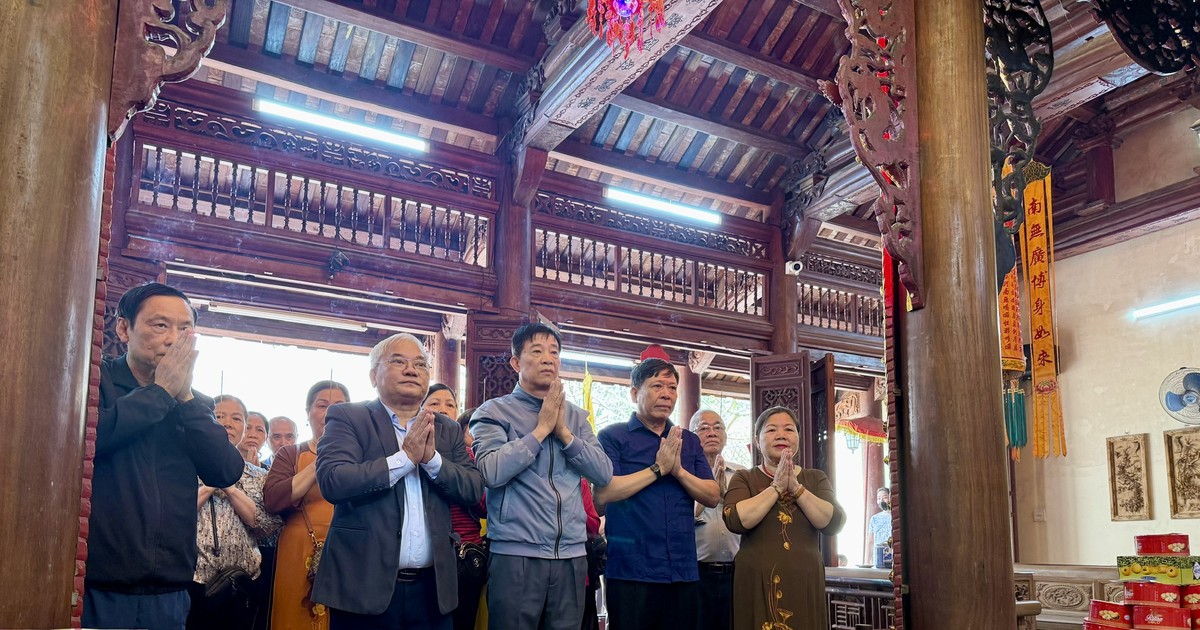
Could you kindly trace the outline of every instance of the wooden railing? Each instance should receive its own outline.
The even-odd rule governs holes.
[[[479,267],[488,267],[490,216],[405,198],[295,171],[250,164],[212,152],[190,151],[161,143],[139,142],[141,170],[136,191],[136,204],[236,223],[260,226],[325,238],[335,242],[381,248]]]
[[[884,325],[883,304],[881,298],[804,282],[800,282],[798,289],[798,324],[874,336],[882,336]]]
[[[598,289],[655,301],[698,307],[765,319],[767,312],[766,289],[772,264],[766,258],[766,241],[646,217],[547,192],[539,192],[535,202],[534,278],[586,289]]]
[[[895,625],[894,588],[887,571],[875,569],[829,568],[826,572],[826,598],[830,630],[887,630]],[[1042,605],[1021,592],[1019,587],[1015,593],[1017,614],[1016,627],[1020,630],[1034,630],[1040,626],[1037,618],[1042,609]]]

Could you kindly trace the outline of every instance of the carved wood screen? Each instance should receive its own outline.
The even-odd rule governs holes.
[[[812,453],[813,467],[824,471],[836,488],[833,434],[835,427],[835,377],[834,360],[831,354],[827,355],[810,363],[810,375],[811,426],[805,434],[805,442],[811,446],[807,450]],[[822,536],[822,554],[826,566],[837,566],[836,538],[832,537]]]
[[[753,413],[755,420],[766,408],[781,406],[793,411],[800,420],[802,436],[811,436],[812,418],[810,405],[811,389],[809,356],[806,351],[795,353],[751,358],[751,386]],[[813,468],[814,460],[807,438],[800,452],[800,465],[806,467]],[[761,463],[761,456],[756,447],[752,458],[755,464]],[[752,442],[757,436],[752,436]]]
[[[511,393],[517,382],[518,374],[509,364],[511,353],[511,338],[516,329],[526,321],[522,318],[517,318],[495,315],[469,313],[467,317],[466,350],[467,373],[466,408],[474,407],[489,399]]]

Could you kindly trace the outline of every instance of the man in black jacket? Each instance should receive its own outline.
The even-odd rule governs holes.
[[[197,476],[208,486],[226,488],[237,482],[243,471],[242,459],[223,428],[214,421],[212,400],[190,390],[195,360],[194,313],[184,293],[163,284],[151,283],[130,289],[120,299],[116,333],[128,346],[125,356],[104,360],[101,368],[100,407],[97,431],[83,619],[83,627],[183,629],[190,604],[185,587],[192,582],[196,561]]]

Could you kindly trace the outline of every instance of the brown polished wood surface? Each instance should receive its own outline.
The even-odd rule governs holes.
[[[3,556],[0,583],[0,627],[61,627],[70,625],[81,486],[85,408],[92,330],[104,160],[106,106],[112,69],[116,1],[108,0],[81,3],[0,1],[0,32],[7,34],[0,43],[0,149],[7,158],[0,175],[0,326],[4,333],[6,356],[0,364],[0,396],[4,401],[0,438],[0,542]]]
[[[702,392],[701,375],[691,370],[686,362],[678,365],[679,377],[678,398],[677,402],[679,425],[685,429],[689,427],[691,417],[701,408],[701,396]]]
[[[988,119],[983,68],[983,32],[981,0],[917,0],[916,10],[921,186],[926,308],[906,314],[901,324],[906,425],[902,498],[906,580],[909,586],[907,628],[918,630],[999,630],[1016,626],[1008,514],[1005,448],[1002,426],[992,208],[988,176]]]

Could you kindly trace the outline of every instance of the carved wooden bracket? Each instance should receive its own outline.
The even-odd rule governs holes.
[[[1200,48],[1197,44],[1197,27],[1200,23],[1200,4],[1194,1],[1168,0],[1093,0],[1098,18],[1106,23],[1117,41],[1135,62],[1154,73],[1167,75],[1200,67]]]
[[[715,357],[715,353],[709,352],[692,351],[688,353],[687,361],[689,369],[694,373],[698,375],[702,375],[704,371],[708,369]]]
[[[466,315],[458,314],[447,314],[443,316],[442,329],[442,334],[445,338],[455,340],[461,339],[465,336],[467,327],[467,319]]]
[[[865,165],[880,188],[881,196],[875,203],[875,213],[886,248],[898,264],[899,279],[910,295],[913,308],[922,308],[924,299],[921,231],[917,118],[916,84],[915,33],[915,0],[838,0],[847,24],[846,35],[851,44],[850,54],[842,57],[836,77],[837,83],[822,82],[822,88],[828,98],[841,109],[850,127],[852,141],[859,159]]]
[[[230,0],[142,0],[120,2],[112,83],[109,102],[108,133],[110,143],[118,139],[132,116],[153,106],[163,83],[184,81],[194,74],[212,47],[218,30],[225,22]]]
[[[1053,71],[1053,49],[1050,25],[1038,0],[984,0],[985,44],[991,139],[992,178],[996,219],[1010,235],[1018,232],[1024,217],[1023,194],[1026,184],[1023,168],[1032,162],[1041,125],[1034,112],[1033,101],[1049,84]],[[1001,238],[997,243],[998,248],[1011,248],[1011,239]],[[999,269],[997,273],[1007,273],[1008,269]]]

